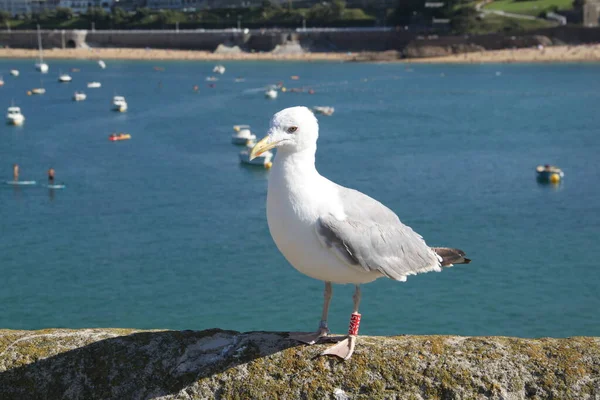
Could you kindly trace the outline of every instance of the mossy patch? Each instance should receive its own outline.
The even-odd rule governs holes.
[[[41,332],[0,331],[0,363],[11,370],[0,373],[0,398],[40,398],[50,393],[58,397],[101,398],[213,398],[236,399],[260,398],[293,399],[331,399],[335,390],[342,390],[353,399],[470,399],[531,398],[586,399],[600,393],[600,340],[596,338],[546,339],[522,339],[499,337],[410,336],[388,337],[360,337],[353,358],[346,362],[318,356],[328,345],[303,346],[290,340],[286,334],[265,332],[240,333],[215,329],[204,331],[146,331],[97,329],[91,330],[46,330]]]

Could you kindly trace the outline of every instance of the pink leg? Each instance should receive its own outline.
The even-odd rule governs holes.
[[[353,296],[354,306],[353,313],[351,314],[349,330],[347,338],[333,346],[330,347],[324,351],[321,355],[331,355],[347,360],[352,356],[355,346],[358,334],[361,316],[358,312],[358,310],[361,298],[360,286],[356,285],[355,292]]]
[[[324,298],[324,302],[321,321],[320,322],[318,330],[316,332],[304,333],[300,332],[290,333],[290,338],[297,340],[306,344],[313,344],[317,343],[320,339],[326,337],[329,333],[327,322],[328,314],[329,307],[332,295],[332,286],[330,282],[325,282]]]

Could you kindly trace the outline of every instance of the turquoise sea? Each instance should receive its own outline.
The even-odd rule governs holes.
[[[335,106],[335,115],[320,118],[321,133],[316,163],[322,174],[340,183],[360,190],[384,202],[431,244],[464,248],[474,263],[410,278],[405,284],[385,279],[363,286],[362,335],[431,334],[542,336],[600,335],[600,270],[596,245],[600,236],[600,112],[600,64],[528,65],[432,65],[230,62],[213,89],[205,80],[215,63],[107,61],[108,68],[102,71],[95,62],[77,60],[49,61],[50,73],[42,77],[46,95],[27,96],[26,91],[41,84],[31,60],[0,60],[5,85],[0,88],[0,106],[20,105],[26,118],[24,127],[0,126],[0,181],[11,180],[13,162],[21,166],[21,179],[44,183],[46,170],[52,166],[66,190],[0,185],[0,327],[16,329],[103,327],[186,329],[224,328],[238,330],[315,330],[320,318],[323,285],[295,271],[278,252],[269,235],[265,213],[268,170],[240,166],[231,138],[233,124],[248,124],[262,138],[272,114],[290,105]],[[329,324],[334,331],[345,333],[352,304],[352,286],[335,286]],[[558,187],[536,183],[534,168],[543,163],[558,164],[566,173]],[[288,87],[312,87],[316,93],[281,93],[277,100],[265,100],[262,88],[280,80]],[[116,94],[127,96],[129,111],[121,115],[110,111],[111,97]],[[106,137],[114,131],[131,133],[132,140],[112,143]],[[78,67],[70,84],[57,83],[58,71],[67,72]],[[87,102],[75,103],[70,97],[79,88],[88,94]],[[102,89],[86,89],[85,82],[100,80]],[[12,67],[22,71],[18,78],[8,75]],[[233,82],[240,75],[246,82]]]

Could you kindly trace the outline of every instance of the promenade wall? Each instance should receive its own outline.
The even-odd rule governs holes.
[[[95,47],[176,49],[214,51],[219,45],[238,46],[244,51],[268,52],[286,43],[300,44],[304,50],[316,52],[375,52],[393,50],[403,52],[407,49],[424,48],[443,49],[442,53],[457,53],[480,50],[529,47],[539,45],[600,43],[600,28],[589,28],[570,26],[558,27],[531,31],[526,34],[501,34],[441,36],[420,34],[402,29],[388,28],[359,28],[347,29],[343,28],[296,30],[205,30],[108,31],[64,30],[42,31],[42,44],[44,48],[72,48]],[[37,48],[37,31],[2,31],[0,35],[0,45],[13,48]],[[422,52],[408,51],[407,54],[421,54]]]

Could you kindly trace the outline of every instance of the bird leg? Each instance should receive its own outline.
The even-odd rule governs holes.
[[[356,285],[355,292],[353,296],[354,306],[353,313],[351,314],[348,337],[335,345],[330,347],[320,354],[323,355],[330,355],[338,357],[344,360],[348,360],[352,356],[357,339],[361,316],[358,310],[361,297],[361,293],[359,285]]]
[[[329,307],[332,295],[332,286],[331,282],[325,282],[324,298],[324,302],[321,321],[318,330],[314,332],[305,333],[301,332],[290,333],[289,337],[295,340],[311,345],[316,343],[322,338],[326,337],[330,332],[328,328],[327,322],[328,314]]]

